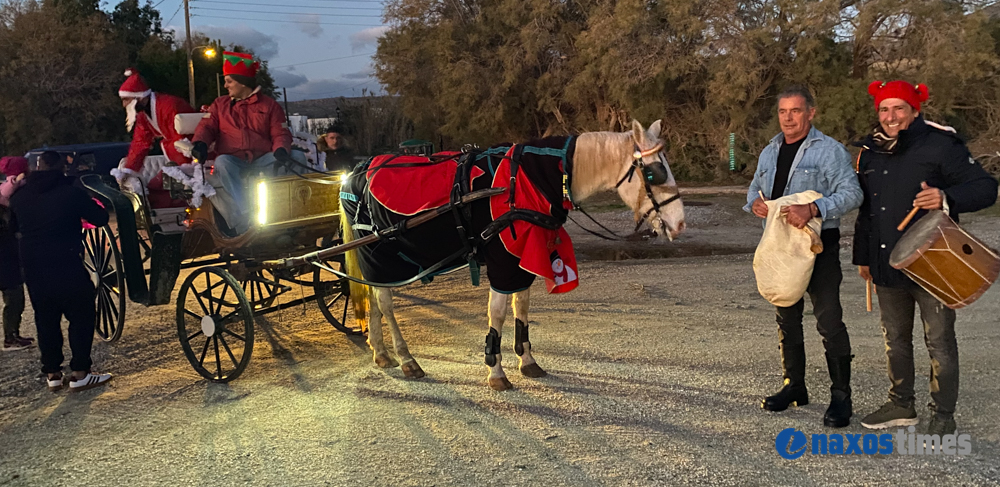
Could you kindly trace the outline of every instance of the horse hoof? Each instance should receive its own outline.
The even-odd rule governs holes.
[[[547,372],[540,367],[536,362],[531,364],[525,365],[520,367],[520,371],[525,377],[534,378],[539,378],[547,376]]]
[[[415,360],[402,364],[401,369],[405,377],[410,378],[418,379],[423,377],[426,375],[425,373]]]
[[[383,353],[374,356],[374,362],[378,367],[383,368],[393,368],[399,366],[398,362],[387,354]]]
[[[505,377],[500,377],[498,378],[492,378],[488,379],[489,385],[493,390],[499,391],[503,391],[508,390],[513,388],[509,380]]]

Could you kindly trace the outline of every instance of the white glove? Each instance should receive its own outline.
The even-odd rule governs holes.
[[[125,174],[118,178],[116,178],[119,185],[122,191],[128,191],[137,194],[141,194],[142,192],[141,181],[135,176],[129,174]]]

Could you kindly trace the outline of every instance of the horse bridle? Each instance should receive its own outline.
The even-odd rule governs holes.
[[[662,151],[664,145],[662,141],[652,148],[642,151],[637,143],[633,138],[633,147],[632,162],[627,172],[615,185],[616,190],[627,181],[631,181],[633,175],[638,169],[640,173],[645,192],[652,204],[651,209],[645,212],[636,224],[635,232],[639,229],[643,221],[647,219],[651,213],[657,212],[661,208],[681,198],[679,191],[664,201],[658,202],[652,191],[652,187],[665,184],[669,179],[669,174]],[[657,160],[650,164],[644,164],[644,158],[657,155]],[[670,228],[662,218],[657,216],[663,227],[669,232]]]

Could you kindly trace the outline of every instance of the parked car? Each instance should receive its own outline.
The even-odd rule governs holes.
[[[110,169],[118,167],[119,163],[127,154],[130,146],[130,142],[108,142],[102,143],[78,144],[37,148],[29,151],[24,155],[29,161],[29,167],[34,170],[38,156],[45,151],[55,151],[64,157],[71,156],[74,162],[66,167],[69,174],[79,174],[91,172],[110,177]],[[87,170],[81,170],[82,167],[90,168]]]

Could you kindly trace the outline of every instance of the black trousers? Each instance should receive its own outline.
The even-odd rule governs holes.
[[[924,289],[915,285],[904,288],[878,287],[878,297],[882,326],[885,339],[889,378],[891,382],[889,397],[893,402],[904,407],[912,405],[915,399],[914,383],[915,379],[913,348],[913,336],[915,308],[919,307],[924,330],[924,340],[930,359],[929,387],[934,410],[941,415],[952,415],[956,407],[959,389],[959,357],[955,329],[956,311],[946,307]]]
[[[17,286],[2,290],[3,308],[2,316],[4,335],[5,340],[12,340],[18,336],[20,332],[20,326],[25,305],[24,285]]]
[[[95,302],[95,288],[89,279],[78,277],[82,274],[71,272],[61,282],[47,279],[43,281],[28,282],[27,286],[34,313],[43,374],[60,372],[64,360],[61,321],[64,315],[69,322],[69,343],[72,354],[70,365],[72,371],[90,371],[92,363],[91,356],[96,317]]]
[[[843,313],[840,298],[840,285],[843,278],[839,255],[840,247],[840,229],[825,229],[820,233],[824,249],[816,258],[813,271],[807,291],[812,302],[815,316],[817,320],[817,329],[821,336],[826,352],[833,357],[838,357],[851,354],[850,340],[846,327],[842,320]],[[804,342],[803,331],[804,298],[789,307],[777,307],[776,320],[779,327],[779,340],[784,348],[800,345]]]

